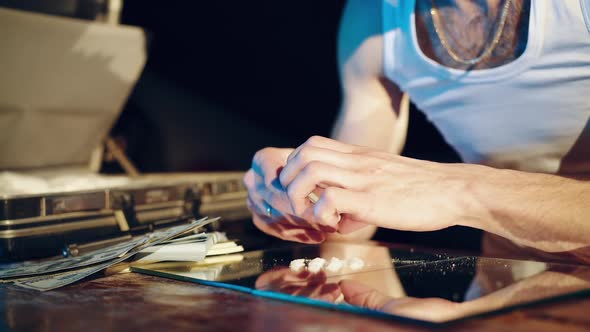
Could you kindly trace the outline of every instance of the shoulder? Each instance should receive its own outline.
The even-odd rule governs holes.
[[[365,75],[372,75],[376,74],[380,75],[382,71],[383,29],[382,19],[383,13],[384,0],[349,0],[344,10],[340,25],[338,55],[338,60],[342,69],[346,68],[358,74]]]

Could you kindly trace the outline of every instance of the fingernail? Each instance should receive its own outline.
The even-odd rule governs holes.
[[[325,240],[325,236],[323,233],[316,231],[311,230],[307,232],[307,234],[311,240],[318,242],[322,242]]]
[[[331,233],[335,233],[337,230],[334,228],[330,226],[323,225],[319,225],[319,227],[321,231]]]

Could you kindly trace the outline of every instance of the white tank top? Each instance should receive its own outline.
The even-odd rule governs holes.
[[[590,174],[590,0],[532,0],[527,45],[523,54],[513,62],[491,69],[466,71],[449,68],[437,63],[423,54],[417,41],[414,17],[415,0],[384,0],[384,61],[385,75],[407,93],[467,163],[479,163],[501,168],[510,168],[534,172]]]

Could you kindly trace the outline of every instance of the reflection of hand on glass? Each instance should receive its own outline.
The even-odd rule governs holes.
[[[590,271],[586,268],[582,268],[577,271],[570,271],[566,273],[547,271],[537,274],[508,286],[475,299],[459,303],[440,298],[417,298],[413,297],[395,298],[386,295],[382,292],[355,280],[342,280],[339,285],[346,303],[394,315],[435,322],[444,322],[512,306],[583,290],[590,287]]]
[[[361,281],[378,287],[384,294],[394,297],[401,297],[406,295],[396,274],[388,248],[377,246],[358,245],[351,243],[346,244],[331,242],[320,245],[319,257],[324,259],[328,262],[334,257],[344,262],[350,261],[354,257],[367,263],[362,270],[354,270],[346,266],[338,270],[330,270],[325,267],[317,273],[311,273],[306,267],[304,271],[296,272],[287,267],[278,267],[264,273],[257,278],[255,285],[256,289],[269,290],[291,295],[307,297],[332,302],[340,300],[341,294],[337,283],[344,278]],[[309,259],[314,257],[305,257]]]
[[[528,260],[571,263],[578,264],[582,263],[585,264],[590,264],[590,246],[581,247],[576,249],[562,252],[545,252],[531,247],[519,245],[507,239],[491,233],[485,233],[482,239],[481,247],[483,256],[492,257]]]
[[[341,293],[337,283],[327,281],[327,277],[325,272],[321,271],[317,273],[312,273],[308,271],[295,272],[285,267],[281,267],[266,272],[259,276],[255,284],[256,289],[274,291],[290,295],[305,297],[334,303],[340,297]]]
[[[353,273],[346,276],[347,279],[355,279],[375,286],[387,295],[394,297],[400,297],[405,296],[403,288],[395,272],[393,260],[387,247],[360,245],[352,243],[345,243],[347,244],[326,242],[320,246],[320,256],[328,261],[332,257],[336,257],[343,260],[354,258],[360,259],[366,263],[366,269],[374,270],[369,273]],[[350,273],[355,271],[346,271]]]
[[[357,306],[400,316],[408,317],[435,322],[448,320],[454,316],[461,317],[457,309],[458,303],[439,298],[415,298],[411,297],[395,298],[388,296],[357,281],[351,280],[344,280],[339,283],[345,302],[351,305]]]

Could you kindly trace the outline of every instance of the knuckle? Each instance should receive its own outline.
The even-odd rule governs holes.
[[[329,187],[325,189],[323,194],[323,198],[325,205],[329,206],[333,206],[335,204],[337,196],[337,192],[334,187]]]
[[[307,163],[313,160],[313,147],[305,146],[300,149],[300,150],[296,158],[299,163]]]
[[[304,172],[305,176],[309,177],[314,179],[321,175],[321,174],[323,167],[322,163],[317,161],[313,161],[309,163],[308,163],[304,169]]]
[[[256,163],[260,163],[264,161],[269,154],[273,154],[272,153],[274,149],[275,148],[267,147],[257,151],[254,155],[253,161]]]
[[[280,182],[282,186],[287,186],[290,184],[287,181],[289,180],[288,176],[290,175],[285,171],[283,171],[285,170],[281,171],[278,177],[279,181]]]
[[[364,167],[363,173],[369,175],[380,175],[387,174],[391,172],[391,167],[390,163],[379,158],[371,157],[365,157],[363,163],[363,169]]]
[[[314,146],[318,144],[322,144],[320,143],[325,140],[325,138],[321,136],[317,135],[316,135],[309,137],[305,144],[307,145],[308,144],[312,146]]]
[[[299,215],[302,214],[305,208],[304,207],[300,205],[300,198],[301,200],[300,190],[295,186],[291,186],[287,188],[287,195],[290,201],[290,203],[292,210],[295,215]]]
[[[256,152],[253,157],[253,163],[256,163],[260,161],[265,152],[263,151],[266,149],[261,149]]]
[[[254,183],[254,177],[253,170],[251,169],[249,170],[248,170],[242,179],[242,181],[245,187],[249,190],[253,187]]]
[[[294,185],[290,185],[289,187],[288,185],[286,192],[287,190],[287,195],[291,200],[295,198],[297,194],[298,191],[296,186]]]

